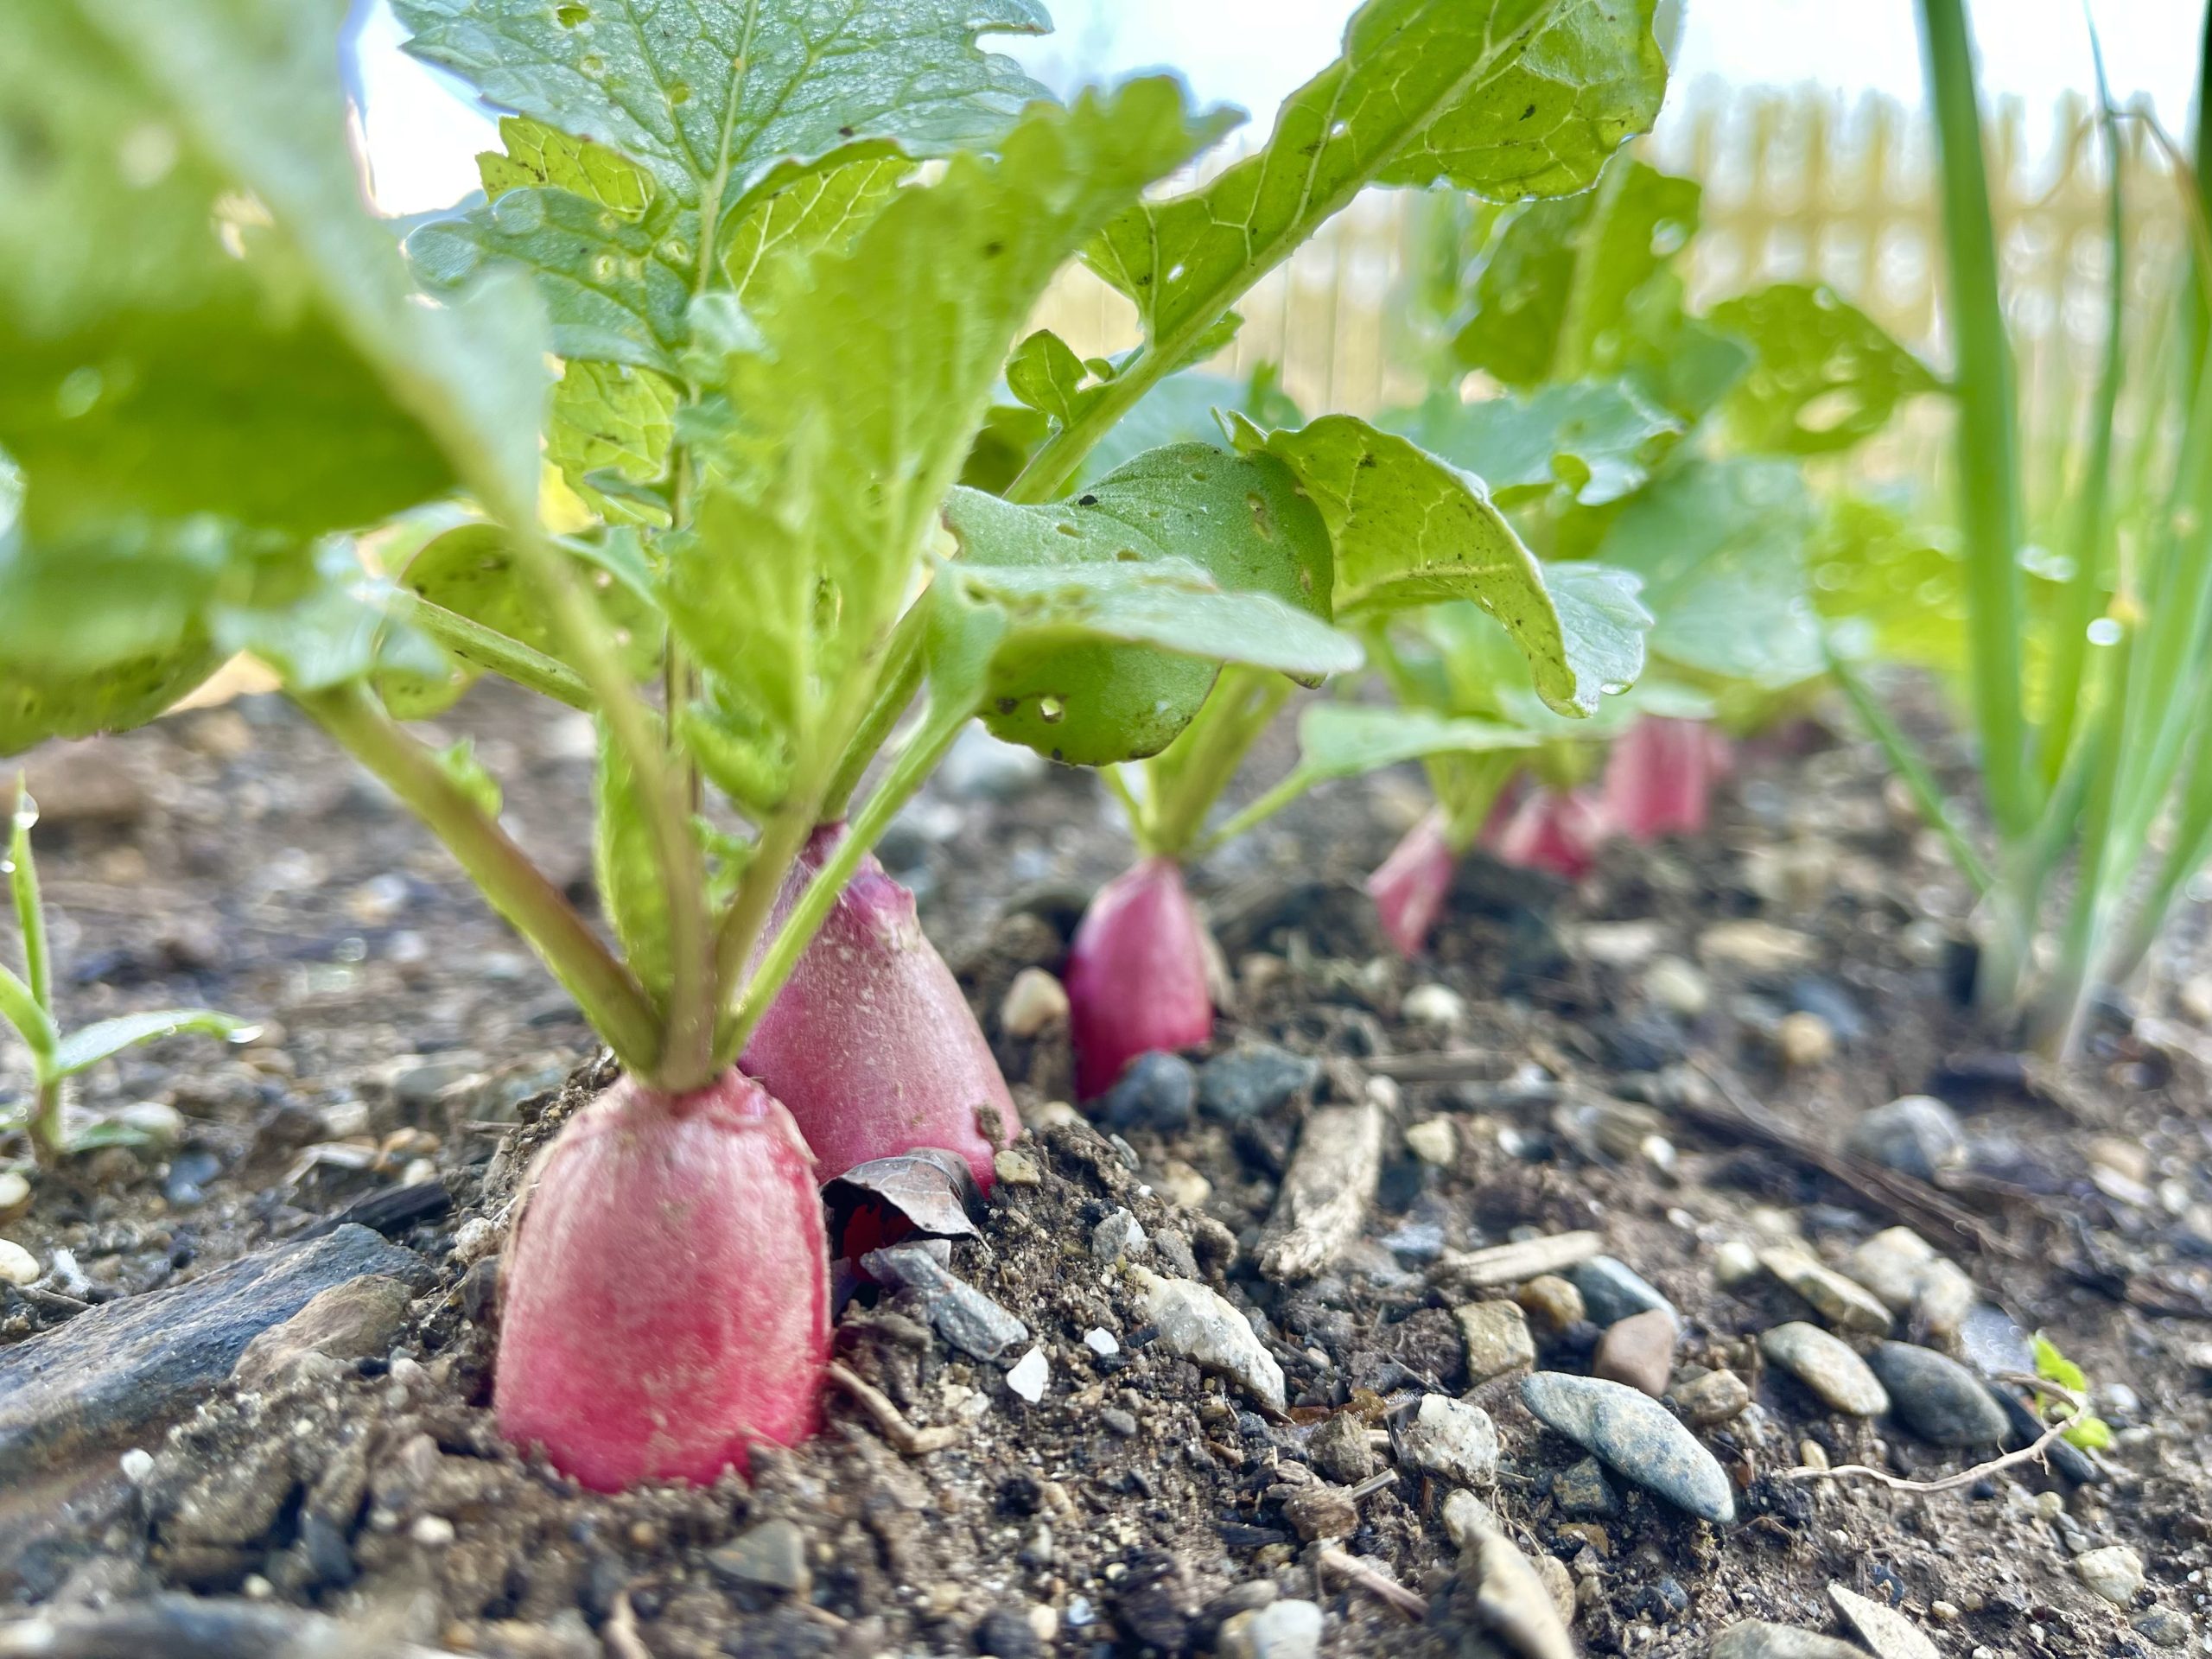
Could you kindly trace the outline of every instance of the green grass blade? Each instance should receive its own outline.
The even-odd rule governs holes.
[[[1956,340],[1957,458],[1970,605],[1970,679],[1987,798],[2001,836],[2009,842],[2029,832],[2037,804],[2023,698],[2023,581],[2017,560],[2021,520],[2014,365],[2000,307],[1997,261],[1970,39],[1961,0],[1921,0],[1920,10],[1929,98],[1936,114],[1952,327]]]
[[[11,822],[6,864],[19,928],[28,991],[39,1007],[50,1013],[52,1007],[50,962],[45,933],[43,911],[29,834],[38,817],[35,804],[30,798],[23,774],[19,773]]]

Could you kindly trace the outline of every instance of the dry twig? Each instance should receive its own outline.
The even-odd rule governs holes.
[[[1912,1481],[1865,1465],[1845,1465],[1825,1469],[1801,1466],[1777,1472],[1777,1478],[1790,1480],[1838,1479],[1847,1477],[1869,1478],[1895,1491],[1922,1494],[1938,1493],[1968,1484],[2029,1460],[2041,1462],[2048,1447],[2063,1433],[2087,1405],[2078,1395],[2044,1378],[2008,1373],[1999,1380],[2023,1384],[2056,1399],[2070,1408],[2067,1415],[2049,1425],[2032,1444],[1934,1481]]]
[[[617,1593],[601,1630],[603,1642],[613,1659],[653,1659],[639,1634],[634,1611],[626,1590]]]
[[[943,1449],[959,1440],[961,1430],[950,1425],[918,1428],[910,1423],[890,1399],[842,1363],[833,1362],[827,1369],[828,1378],[850,1395],[863,1408],[897,1451],[906,1456],[918,1456]]]
[[[1429,1608],[1427,1599],[1380,1573],[1363,1561],[1334,1545],[1322,1545],[1317,1556],[1319,1566],[1382,1600],[1415,1622],[1424,1621]]]

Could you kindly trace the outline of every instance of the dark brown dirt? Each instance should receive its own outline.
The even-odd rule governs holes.
[[[29,1211],[0,1228],[41,1258],[72,1252],[86,1302],[145,1292],[351,1211],[423,1254],[426,1272],[395,1346],[259,1395],[226,1390],[69,1514],[11,1534],[0,1497],[0,1592],[19,1607],[82,1608],[168,1588],[320,1610],[391,1642],[512,1655],[1200,1653],[1254,1580],[1323,1604],[1328,1656],[1475,1651],[1433,1483],[1408,1470],[1361,1499],[1342,1548],[1433,1603],[1423,1627],[1318,1567],[1295,1498],[1319,1422],[1347,1408],[1383,1425],[1424,1389],[1467,1386],[1438,1252],[1584,1227],[1669,1296],[1687,1322],[1675,1375],[1728,1365],[1755,1383],[1752,1410],[1703,1435],[1738,1485],[1738,1524],[1707,1528],[1624,1484],[1616,1516],[1568,1517],[1550,1484],[1580,1452],[1529,1418],[1508,1382],[1478,1389],[1504,1446],[1493,1507],[1522,1548],[1564,1562],[1586,1652],[1692,1656],[1744,1616],[1835,1630],[1831,1581],[1900,1608],[1947,1654],[2152,1654],[2153,1609],[2203,1622],[2212,1396],[2190,1352],[2212,1337],[2212,1192],[2202,1033],[2157,992],[2099,1027],[2089,1065],[2050,1076],[1998,1054],[1945,988],[1964,892],[1894,807],[1868,754],[1805,734],[1751,758],[1708,836],[1654,849],[1617,849],[1579,891],[1471,861],[1433,958],[1408,966],[1385,954],[1351,880],[1383,853],[1419,793],[1406,777],[1327,790],[1198,875],[1237,988],[1217,1046],[1256,1036],[1327,1061],[1314,1093],[1270,1118],[1109,1140],[1046,1104],[1066,1091],[1065,1035],[1007,1038],[995,1010],[1018,968],[1057,963],[1080,897],[1127,856],[1092,781],[1057,772],[1004,799],[931,804],[893,849],[965,979],[1032,1123],[1033,1184],[1001,1183],[979,1238],[952,1246],[953,1269],[1028,1324],[1052,1368],[1037,1405],[874,1292],[846,1309],[839,1357],[918,1427],[953,1430],[946,1449],[903,1457],[853,1399],[833,1394],[823,1437],[716,1488],[591,1496],[499,1443],[485,1408],[494,1334],[485,1258],[526,1158],[592,1086],[588,1033],[418,830],[279,703],[256,700],[35,760],[50,809],[39,841],[73,1020],[190,1001],[268,1020],[260,1042],[232,1056],[179,1039],[92,1073],[83,1109],[165,1100],[186,1114],[178,1146],[97,1153],[37,1183]],[[1831,1416],[1791,1380],[1762,1374],[1751,1338],[1802,1309],[1770,1281],[1719,1287],[1720,1246],[1794,1231],[1832,1255],[1899,1219],[1915,1221],[2026,1330],[2044,1329],[2087,1370],[2119,1435],[2100,1484],[2076,1488],[2031,1466],[1936,1497],[1777,1478],[1813,1440],[1827,1457],[1928,1478],[1964,1462],[1892,1427]],[[1252,1265],[1303,1111],[1398,1083],[1378,1195],[1361,1237],[1319,1280],[1282,1287]],[[1740,1096],[1824,1147],[1863,1109],[1930,1087],[1965,1111],[1974,1160],[1948,1192],[1980,1232],[1953,1235],[1713,1118]],[[1161,1255],[1252,1314],[1289,1381],[1287,1419],[1151,1341],[1135,1283],[1090,1249],[1096,1224],[1126,1207]],[[588,749],[574,730],[488,690],[465,710],[524,841],[582,893]],[[1692,1020],[1657,1007],[1598,923],[1649,921],[1639,950],[1702,963],[1711,1002]],[[732,1577],[727,1545],[776,1519],[801,1528],[810,1587],[798,1595]],[[2149,1588],[2126,1613],[2091,1595],[2070,1567],[2073,1549],[2112,1542],[2141,1553]],[[1746,919],[1790,931],[1805,960],[1770,970],[1729,965],[1707,931]],[[1839,1040],[1830,1058],[1785,1065],[1783,1015],[1812,1007]],[[72,1318],[67,1305],[0,1289],[0,1341]],[[1414,1155],[1403,1132],[1440,1117],[1455,1131],[1442,1167]],[[1433,985],[1460,999],[1447,1024],[1408,1020],[1408,993]],[[1542,1365],[1586,1370],[1594,1330],[1548,1340]],[[128,781],[104,806],[83,785]]]

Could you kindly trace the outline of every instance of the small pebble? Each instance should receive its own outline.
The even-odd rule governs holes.
[[[1070,1008],[1068,995],[1058,977],[1039,966],[1022,968],[1009,986],[1000,1007],[1000,1024],[1008,1036],[1026,1039],[1034,1037],[1054,1022],[1066,1020]]]
[[[1937,1256],[1934,1248],[1910,1229],[1897,1225],[1872,1235],[1856,1248],[1849,1259],[1850,1276],[1874,1294],[1897,1314],[1910,1312],[1922,1277]]]
[[[1747,1242],[1731,1239],[1721,1243],[1714,1251],[1713,1268],[1716,1283],[1723,1288],[1732,1288],[1753,1280],[1762,1272],[1756,1248]]]
[[[29,1179],[20,1170],[0,1171],[0,1221],[10,1220],[28,1208],[32,1195]]]
[[[1312,1463],[1332,1479],[1351,1486],[1375,1474],[1378,1461],[1368,1439],[1369,1430],[1366,1421],[1357,1412],[1349,1410],[1335,1414],[1317,1427],[1306,1445]]]
[[[1694,1020],[1706,1013],[1711,1002],[1711,985],[1702,972],[1687,960],[1674,955],[1662,955],[1653,959],[1643,974],[1643,985],[1645,995],[1658,1006],[1684,1020]]]
[[[2075,1569],[2084,1583],[2100,1597],[2117,1606],[2128,1607],[2141,1591],[2145,1580],[2145,1566],[2139,1553],[2126,1545],[2113,1545],[2088,1551],[2075,1559]]]
[[[1575,1649],[1546,1579],[1494,1524],[1473,1541],[1473,1567],[1478,1584],[1477,1612],[1480,1620],[1524,1659],[1574,1659]]]
[[[41,1277],[41,1268],[36,1256],[26,1248],[12,1241],[0,1238],[0,1281],[16,1287],[29,1286]]]
[[[1470,1383],[1478,1384],[1509,1372],[1535,1364],[1535,1346],[1522,1307],[1512,1301],[1493,1300],[1467,1304],[1453,1310],[1465,1346],[1466,1368]]]
[[[1141,1224],[1128,1209],[1116,1209],[1096,1224],[1092,1232],[1090,1244],[1093,1259],[1101,1264],[1109,1266],[1121,1261],[1138,1259],[1149,1252],[1150,1243]]]
[[[1100,1121],[1109,1129],[1151,1128],[1170,1134],[1188,1126],[1198,1090],[1198,1076],[1189,1062],[1178,1054],[1154,1052],[1139,1056],[1109,1090],[1096,1109]]]
[[[1103,1328],[1095,1327],[1085,1332],[1084,1338],[1084,1345],[1102,1357],[1110,1357],[1121,1352],[1121,1344],[1115,1336]]]
[[[1981,1446],[2002,1442],[2009,1430],[2005,1414],[1974,1374],[1947,1357],[1913,1344],[1883,1341],[1867,1357],[1868,1364],[1890,1395],[1895,1417],[1915,1433],[1936,1445],[1953,1446]]]
[[[134,1447],[123,1452],[118,1460],[118,1465],[125,1478],[134,1484],[143,1484],[153,1472],[155,1463],[152,1454],[142,1448]]]
[[[1591,1320],[1603,1327],[1634,1314],[1654,1309],[1662,1310],[1679,1320],[1679,1315],[1665,1296],[1624,1263],[1609,1255],[1596,1255],[1569,1267],[1566,1275],[1581,1293]]]
[[[1715,1522],[1733,1521],[1735,1513],[1731,1482],[1713,1456],[1662,1405],[1634,1389],[1605,1380],[1541,1371],[1522,1380],[1522,1402],[1541,1421],[1595,1454],[1617,1472],[1691,1514]]]
[[[1215,1648],[1221,1659],[1317,1659],[1325,1623],[1321,1608],[1308,1599],[1279,1599],[1258,1610],[1236,1613],[1222,1624]]]
[[[1517,1303],[1547,1335],[1556,1338],[1587,1319],[1586,1307],[1580,1290],[1568,1280],[1558,1274],[1544,1274],[1527,1281],[1517,1293]]]
[[[1446,986],[1432,982],[1417,986],[1407,993],[1401,1004],[1401,1013],[1407,1020],[1417,1024],[1448,1028],[1464,1023],[1468,1010],[1465,999]]]
[[[1405,1455],[1415,1466],[1465,1486],[1488,1485],[1495,1477],[1499,1453],[1497,1432],[1488,1413],[1478,1407],[1433,1394],[1425,1396],[1412,1420],[1401,1433]]]
[[[416,1519],[410,1529],[410,1535],[418,1545],[432,1548],[442,1548],[451,1545],[455,1540],[456,1531],[453,1522],[442,1516],[427,1515]]]
[[[1280,1411],[1287,1407],[1285,1382],[1280,1364],[1260,1341],[1243,1313],[1209,1287],[1189,1281],[1164,1279],[1139,1267],[1130,1269],[1144,1298],[1145,1317],[1156,1327],[1162,1351],[1232,1377],[1263,1404]]]
[[[1827,1636],[1763,1621],[1747,1620],[1731,1625],[1716,1638],[1710,1650],[1711,1659],[1866,1659],[1862,1650],[1847,1643]]]
[[[1789,1372],[1832,1410],[1862,1418],[1878,1415],[1890,1409],[1891,1398],[1866,1362],[1836,1337],[1808,1323],[1796,1320],[1768,1330],[1759,1336],[1759,1350],[1770,1363]]]
[[[1829,1595],[1868,1645],[1882,1659],[1942,1659],[1939,1650],[1912,1621],[1898,1611],[1856,1593],[1840,1584],[1830,1583]]]
[[[1869,1291],[1821,1262],[1800,1248],[1775,1245],[1759,1252],[1759,1261],[1774,1277],[1800,1296],[1825,1319],[1840,1329],[1872,1335],[1887,1335],[1893,1319],[1887,1307]]]
[[[1100,1414],[1102,1421],[1109,1431],[1124,1438],[1133,1438],[1139,1433],[1140,1426],[1135,1415],[1124,1408],[1117,1407],[1109,1407],[1103,1409]]]
[[[1032,1347],[1006,1374],[1007,1385],[1015,1395],[1032,1403],[1040,1402],[1050,1378],[1050,1365],[1042,1345]]]
[[[1605,1329],[1592,1358],[1592,1375],[1627,1385],[1656,1398],[1665,1393],[1671,1376],[1678,1332],[1673,1315],[1661,1309],[1650,1309],[1618,1320]]]
[[[1042,1173],[1034,1159],[1020,1149],[1009,1147],[1000,1150],[994,1154],[994,1171],[999,1181],[1010,1186],[1027,1187],[1037,1186],[1042,1183]]]
[[[731,1541],[707,1553],[707,1565],[717,1576],[740,1585],[779,1590],[803,1599],[812,1586],[806,1535],[798,1524],[787,1519],[773,1519],[753,1526]]]
[[[1777,1030],[1777,1045],[1786,1065],[1796,1071],[1825,1065],[1834,1058],[1837,1049],[1836,1037],[1829,1023],[1817,1014],[1800,1011],[1783,1015]]]
[[[1618,1512],[1618,1501],[1598,1460],[1591,1456],[1554,1473],[1551,1484],[1554,1500],[1567,1515],[1586,1517],[1611,1517]]]
[[[1405,1128],[1403,1138],[1408,1149],[1423,1162],[1436,1167],[1448,1167],[1454,1160],[1457,1152],[1457,1129],[1452,1119],[1441,1116],[1428,1118]]]
[[[2187,1646],[2195,1636],[2194,1624],[2187,1614],[2168,1608],[2153,1608],[2133,1621],[2133,1628],[2147,1640],[2158,1647],[2177,1649]]]
[[[1723,1369],[1709,1372],[1675,1386],[1673,1398],[1690,1422],[1697,1427],[1710,1427],[1738,1417],[1751,1404],[1751,1394],[1746,1382],[1732,1370]]]
[[[1319,1080],[1319,1062],[1268,1044],[1247,1044],[1208,1060],[1197,1077],[1198,1110],[1217,1121],[1233,1122],[1272,1112]]]
[[[1956,1114],[1942,1101],[1926,1094],[1903,1096],[1866,1112],[1853,1124],[1845,1139],[1846,1151],[1922,1180],[1932,1181],[1938,1173],[1962,1162],[1966,1155],[1966,1139]]]

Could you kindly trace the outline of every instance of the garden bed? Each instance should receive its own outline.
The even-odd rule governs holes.
[[[2208,1547],[2204,1345],[2212,1333],[2212,1182],[2199,1029],[2163,1004],[2099,1028],[2091,1066],[2055,1076],[1988,1050],[1948,992],[1964,892],[1889,795],[1876,759],[1818,734],[1749,760],[1707,837],[1647,849],[1618,844],[1579,889],[1472,861],[1427,961],[1395,959],[1355,886],[1420,804],[1406,777],[1324,790],[1198,874],[1234,991],[1213,1052],[1265,1042],[1316,1063],[1282,1100],[1199,1059],[1200,1096],[1125,1103],[1115,1141],[1070,1113],[1065,1022],[1014,1036],[1001,1013],[1020,969],[1057,968],[1084,896],[1127,860],[1127,842],[1095,780],[980,748],[957,754],[884,847],[970,993],[1031,1128],[950,1270],[1027,1328],[993,1361],[955,1348],[926,1296],[863,1291],[842,1312],[836,1357],[876,1398],[833,1390],[822,1436],[717,1487],[588,1495],[500,1444],[487,1410],[496,1249],[521,1169],[595,1075],[586,1027],[412,822],[279,702],[259,698],[32,759],[67,999],[82,1018],[188,1001],[266,1020],[260,1039],[221,1059],[182,1039],[93,1072],[79,1106],[175,1105],[180,1138],[162,1149],[99,1151],[35,1183],[28,1212],[3,1224],[44,1276],[0,1295],[0,1587],[14,1611],[74,1621],[76,1652],[277,1652],[312,1608],[389,1643],[512,1655],[1297,1652],[1295,1619],[1239,1618],[1271,1602],[1317,1601],[1327,1655],[1467,1651],[1481,1623],[1412,1431],[1423,1395],[1463,1395],[1491,1414],[1500,1441],[1489,1508],[1570,1599],[1584,1651],[1696,1656],[1743,1618],[1846,1633],[1831,1584],[1897,1609],[1946,1654],[2120,1654],[2196,1642]],[[1755,1338],[1808,1309],[1741,1250],[1798,1243],[1833,1264],[1898,1224],[1937,1243],[1987,1301],[1964,1352],[2002,1370],[2006,1338],[2042,1328],[2087,1372],[2118,1440],[2086,1486],[2029,1464],[1932,1497],[1783,1473],[1818,1456],[1933,1479],[1974,1462],[1883,1419],[1840,1416],[1761,1359]],[[1462,1258],[1526,1230],[1545,1237],[1587,1230],[1679,1313],[1672,1389],[1729,1369],[1753,1404],[1699,1431],[1732,1482],[1736,1523],[1707,1525],[1616,1476],[1592,1486],[1581,1449],[1530,1416],[1512,1372],[1473,1377],[1457,1308],[1510,1296]],[[162,1320],[256,1250],[313,1251],[339,1357],[255,1353],[244,1383],[195,1384],[159,1341],[79,1359],[132,1372],[135,1396],[55,1429],[32,1372],[79,1321]],[[488,686],[467,708],[523,842],[584,893],[589,732]],[[1148,1285],[1200,1281],[1249,1314],[1284,1382],[1286,1409],[1172,1351]],[[1961,1116],[1967,1156],[1938,1186],[1834,1156],[1860,1114],[1924,1090]],[[1373,1166],[1374,1195],[1342,1229],[1312,1208],[1292,1249],[1276,1212],[1305,1131],[1321,1122]],[[1599,1328],[1524,1293],[1543,1370],[1587,1373]],[[2075,1558],[2108,1545],[2139,1552],[2148,1583],[2124,1610],[2091,1590]],[[1046,1369],[1033,1402],[1008,1382],[1033,1347]],[[1347,1405],[1375,1432],[1316,1433]]]

